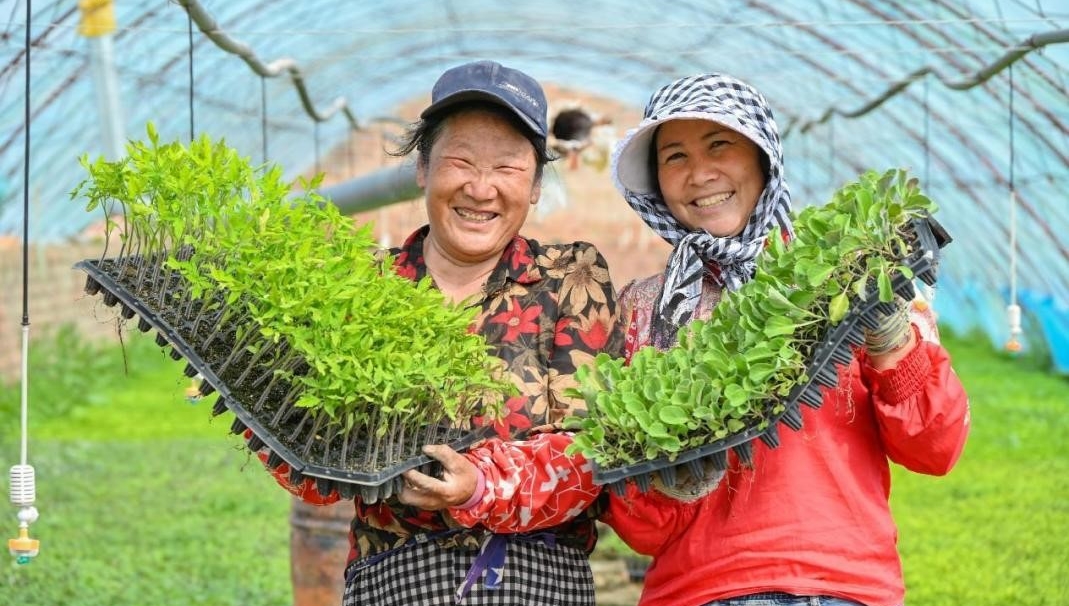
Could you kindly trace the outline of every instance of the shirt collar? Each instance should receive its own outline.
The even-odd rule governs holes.
[[[518,235],[509,242],[487,281],[487,295],[504,289],[508,281],[526,285],[542,280],[542,273],[536,262],[536,256],[530,241]],[[409,236],[400,248],[394,263],[395,271],[418,282],[428,274],[423,251],[425,239],[429,232],[429,225],[425,225]]]

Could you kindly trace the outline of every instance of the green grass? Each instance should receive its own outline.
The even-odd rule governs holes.
[[[228,432],[232,414],[211,419],[212,396],[192,405],[183,396],[189,381],[182,376],[183,365],[160,354],[145,337],[135,336],[130,348],[130,372],[126,375],[116,349],[82,351],[80,355],[110,358],[115,365],[93,384],[94,393],[78,394],[67,391],[73,382],[82,388],[84,381],[31,371],[31,377],[46,376],[35,390],[43,412],[34,416],[36,400],[31,399],[30,463],[36,468],[39,520],[31,525],[31,536],[41,541],[40,554],[29,565],[19,566],[10,558],[0,569],[0,606],[44,606],[74,604],[87,606],[198,605],[215,606],[290,605],[289,525],[290,498]],[[0,417],[16,424],[16,432],[4,431],[0,455],[6,466],[18,462],[17,416],[9,393]],[[4,538],[17,536],[17,520],[5,515]],[[47,400],[75,401],[58,407]]]
[[[276,605],[292,604],[289,562],[289,498],[228,432],[231,415],[210,420],[210,399],[191,405],[185,401],[182,365],[163,356],[143,337],[131,338],[128,375],[114,349],[96,350],[69,337],[62,343],[63,359],[44,351],[32,373],[30,462],[36,467],[38,519],[30,533],[41,542],[41,554],[28,565],[0,565],[0,606]],[[972,434],[961,461],[948,477],[932,478],[894,469],[892,504],[899,528],[910,606],[1051,606],[1069,604],[1069,428],[1069,380],[1046,373],[1033,359],[1013,360],[990,351],[984,340],[946,339],[972,401]],[[17,388],[0,390],[0,460],[6,467],[18,462]],[[17,533],[13,507],[0,524],[5,539]],[[92,369],[95,377],[78,377],[79,367]]]
[[[1001,604],[1056,606],[1069,605],[1069,439],[1069,379],[1049,374],[1037,360],[1016,359],[990,352],[985,339],[946,339],[956,367],[970,397],[972,416],[970,437],[960,461],[948,476],[939,478],[911,474],[898,467],[893,471],[892,508],[898,524],[907,586],[907,599],[910,606],[945,606]]]

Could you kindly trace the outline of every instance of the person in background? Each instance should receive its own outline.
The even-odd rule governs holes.
[[[579,167],[580,156],[593,145],[597,144],[603,137],[596,137],[596,130],[612,123],[611,119],[593,114],[576,103],[560,109],[553,118],[551,128],[550,147],[564,158],[569,168],[573,170]],[[593,156],[607,156],[607,150],[601,153],[600,146],[598,152]],[[605,164],[594,162],[603,168]]]
[[[969,426],[968,399],[944,348],[939,345],[933,315],[928,307],[900,301],[899,312],[887,317],[839,374],[839,388],[825,391],[820,409],[803,408],[803,430],[780,433],[781,444],[774,450],[755,440],[751,466],[743,465],[731,452],[726,474],[711,474],[702,481],[689,476],[670,488],[658,484],[644,494],[629,482],[623,496],[612,494],[604,519],[636,552],[652,555],[640,602],[641,606],[857,606],[901,606],[905,595],[895,527],[889,506],[890,461],[923,474],[943,475],[952,468],[963,449]],[[653,93],[641,121],[616,147],[612,168],[615,184],[642,219],[674,247],[664,273],[630,283],[619,294],[622,321],[626,322],[626,357],[643,346],[672,347],[686,322],[709,317],[725,289],[736,290],[753,277],[756,261],[771,230],[778,226],[787,240],[791,237],[790,202],[777,126],[766,100],[750,85],[720,73],[680,78]]]
[[[418,183],[424,190],[428,221],[393,252],[395,271],[417,282],[428,276],[449,300],[480,310],[471,330],[484,336],[494,354],[503,361],[521,395],[508,399],[501,433],[460,454],[445,445],[428,445],[423,451],[441,463],[440,478],[409,470],[398,499],[369,504],[356,497],[350,537],[352,546],[345,574],[344,605],[594,605],[594,584],[588,558],[596,540],[595,520],[601,512],[597,486],[578,484],[583,461],[564,455],[571,434],[559,431],[560,421],[584,404],[562,393],[575,385],[574,371],[602,351],[618,356],[622,350],[622,332],[618,329],[614,291],[605,261],[595,246],[585,242],[545,245],[519,235],[529,211],[538,201],[543,170],[548,162],[546,100],[541,86],[526,74],[492,61],[476,61],[445,70],[432,89],[432,100],[395,154],[416,153]],[[293,486],[286,464],[271,471],[280,484],[309,503],[326,504],[340,500],[336,492],[323,499],[311,480]]]

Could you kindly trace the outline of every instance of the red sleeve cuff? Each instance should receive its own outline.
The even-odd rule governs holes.
[[[867,371],[871,378],[875,382],[880,399],[889,403],[897,403],[906,401],[920,393],[923,389],[926,383],[932,367],[932,362],[927,350],[926,343],[917,335],[917,340],[912,351],[892,368],[881,371],[868,367]]]

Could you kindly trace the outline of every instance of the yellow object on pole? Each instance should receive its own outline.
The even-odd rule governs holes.
[[[8,544],[10,553],[15,556],[18,564],[26,564],[30,562],[31,558],[36,557],[39,551],[39,541],[29,537],[28,527],[24,526],[19,528],[19,537],[14,539],[9,539]]]
[[[114,31],[116,26],[114,12],[113,0],[78,0],[78,6],[82,14],[82,19],[77,30],[80,34],[87,37],[97,37],[110,34]]]

